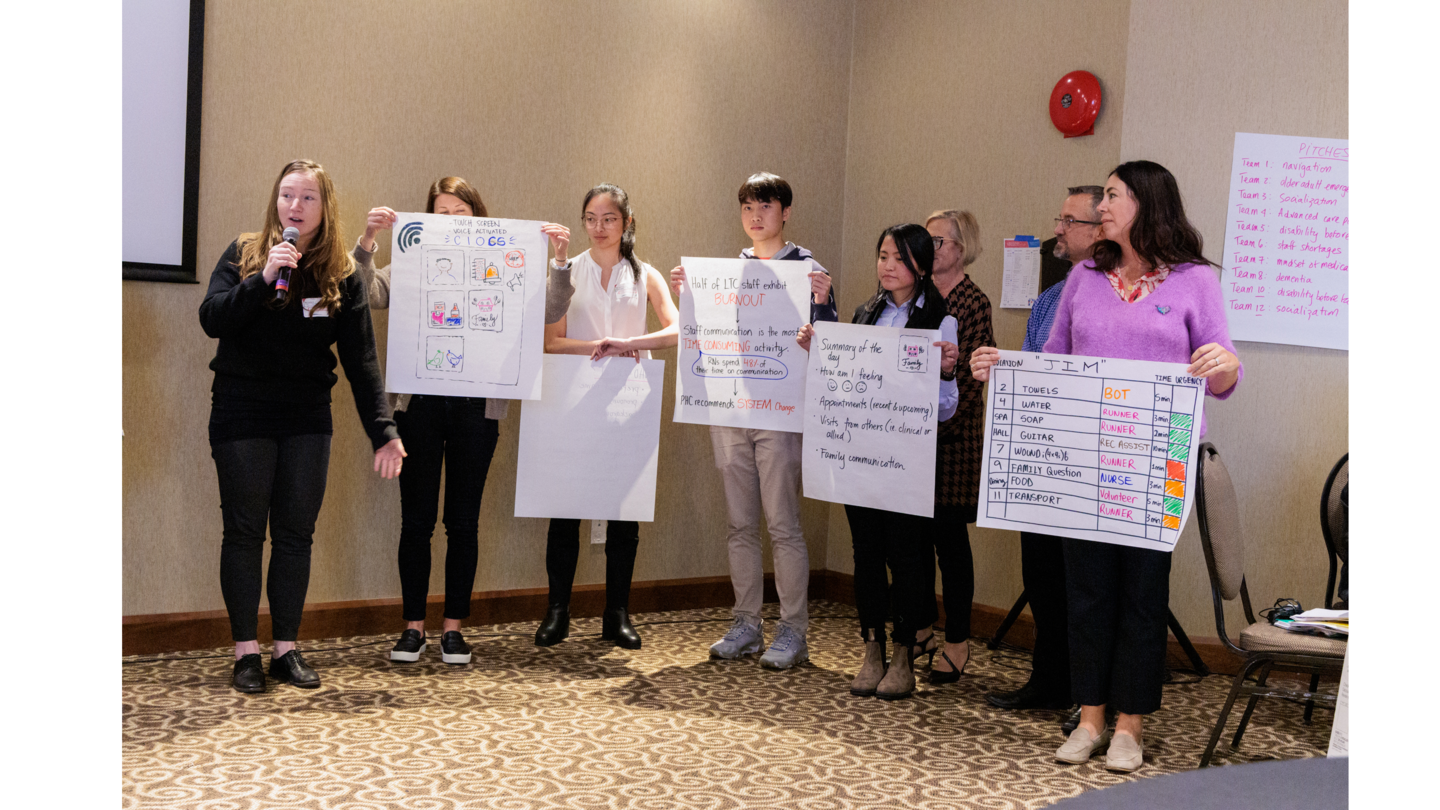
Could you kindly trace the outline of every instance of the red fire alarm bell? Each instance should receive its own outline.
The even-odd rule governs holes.
[[[1050,117],[1054,125],[1067,138],[1094,134],[1094,123],[1101,107],[1101,89],[1098,79],[1088,71],[1078,70],[1068,73],[1059,80],[1052,91],[1049,104]]]

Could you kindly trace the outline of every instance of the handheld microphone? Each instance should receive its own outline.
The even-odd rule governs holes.
[[[276,301],[283,303],[287,296],[292,268],[288,266],[280,267],[275,284]],[[283,240],[293,246],[296,246],[299,233],[296,227],[287,227],[282,234]]]

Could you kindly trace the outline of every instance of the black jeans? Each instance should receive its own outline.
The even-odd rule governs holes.
[[[852,535],[855,594],[862,638],[868,638],[872,629],[877,639],[884,641],[886,620],[893,614],[895,627],[890,637],[897,644],[914,644],[917,630],[931,625],[938,619],[934,592],[935,564],[933,519],[846,504],[846,513]],[[887,575],[887,566],[894,582]]]
[[[1148,714],[1160,708],[1164,678],[1167,641],[1168,583],[1172,557],[1168,552],[1067,538],[1062,540],[1068,596],[1072,698],[1083,705],[1106,705],[1126,714]]]
[[[1068,612],[1065,567],[1062,538],[1030,532],[1021,532],[1022,580],[1035,623],[1035,642],[1030,683],[1046,695],[1065,700],[1070,695],[1071,687]]]
[[[975,590],[973,555],[968,537],[967,512],[973,513],[973,508],[937,505],[932,523],[934,549],[940,572],[945,613],[945,640],[957,643],[967,640],[971,632],[971,614]]]
[[[405,410],[395,414],[398,431],[408,454],[399,477],[402,511],[402,521],[398,552],[404,621],[425,620],[431,568],[431,538],[436,524],[442,465],[445,471],[445,509],[443,519],[447,541],[445,568],[445,619],[468,618],[478,558],[478,521],[485,484],[498,439],[498,421],[485,418],[485,398],[414,395]]]
[[[550,605],[569,606],[579,553],[579,519],[551,518],[549,524],[547,536],[546,567],[548,576]],[[638,542],[638,522],[612,520],[607,522],[605,550],[606,558],[606,609],[627,608]]]
[[[221,588],[231,625],[232,639],[237,642],[256,640],[264,540],[268,521],[272,546],[266,588],[272,620],[273,639],[279,641],[296,641],[308,586],[313,532],[326,487],[331,436],[327,434],[305,434],[296,436],[231,440],[211,447],[220,489],[223,529],[220,569]]]

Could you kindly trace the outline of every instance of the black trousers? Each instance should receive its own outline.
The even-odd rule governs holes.
[[[917,630],[931,625],[938,619],[934,590],[935,564],[933,519],[846,504],[846,512],[852,536],[855,595],[862,639],[873,630],[877,639],[884,641],[886,620],[893,615],[894,627],[890,637],[896,644],[914,644]]]
[[[445,565],[445,619],[468,618],[478,558],[478,521],[487,474],[498,440],[498,421],[485,418],[485,398],[414,395],[405,410],[394,413],[399,433],[408,454],[399,477],[402,512],[398,559],[405,622],[425,620],[432,559],[430,542],[436,525],[442,466],[445,472],[444,523],[447,541]]]
[[[294,641],[297,637],[308,587],[312,540],[326,485],[331,437],[327,434],[305,434],[291,437],[238,439],[211,446],[220,489],[223,526],[220,572],[222,594],[229,617],[234,642],[256,641],[262,578],[263,547],[268,523],[272,547],[266,584],[274,641]]]
[[[1171,553],[1068,538],[1062,540],[1068,596],[1072,698],[1083,705],[1107,705],[1126,714],[1148,714],[1160,708],[1165,669]]]
[[[1022,580],[1035,623],[1035,642],[1030,683],[1046,695],[1066,699],[1071,693],[1070,653],[1065,561],[1062,538],[1037,533],[1021,532]]]
[[[936,505],[932,522],[934,550],[939,568],[943,594],[942,598],[945,612],[945,637],[948,642],[962,643],[971,636],[971,615],[975,588],[973,556],[968,536],[967,517],[975,511],[973,507]]]
[[[579,519],[551,518],[547,538],[546,567],[549,583],[549,604],[554,605],[569,605],[579,554]],[[606,609],[627,608],[638,542],[638,522],[612,520],[607,522],[605,551],[606,557]]]

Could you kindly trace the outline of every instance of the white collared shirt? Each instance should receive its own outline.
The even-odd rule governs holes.
[[[958,386],[955,378],[948,381],[942,379],[939,383],[939,392],[938,405],[939,415],[938,422],[948,421],[953,416],[958,406]],[[910,317],[910,306],[896,306],[887,292],[885,306],[874,324],[879,326],[904,327]],[[958,324],[954,316],[946,315],[939,327],[942,334],[941,340],[957,344]],[[923,306],[924,298],[923,293],[913,301],[915,307]]]
[[[566,337],[579,340],[599,340],[607,337],[628,338],[648,334],[647,311],[648,299],[645,278],[651,267],[641,261],[638,283],[634,278],[628,261],[623,258],[612,268],[609,289],[601,285],[602,270],[586,250],[572,261],[571,280],[575,290],[566,314]],[[649,358],[648,350],[643,356]]]

